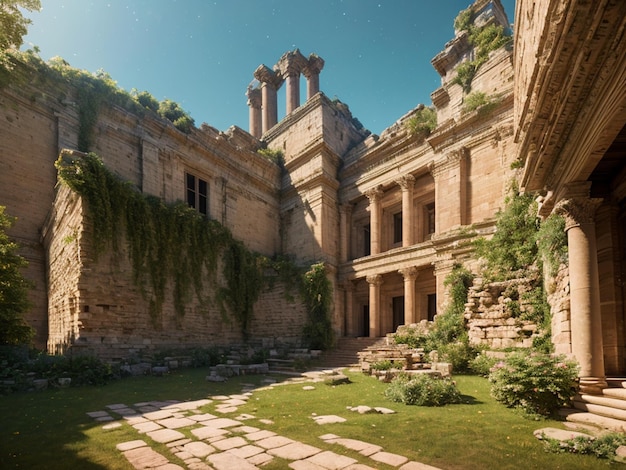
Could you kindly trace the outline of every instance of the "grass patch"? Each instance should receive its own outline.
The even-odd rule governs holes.
[[[289,385],[271,390],[254,392],[253,397],[230,418],[243,413],[274,420],[274,425],[264,425],[253,419],[245,423],[324,449],[347,455],[371,466],[374,462],[341,446],[324,443],[319,437],[327,432],[383,446],[385,451],[401,454],[413,460],[448,469],[483,468],[514,469],[543,469],[548,468],[587,469],[596,468],[603,463],[590,456],[546,453],[542,444],[532,434],[535,429],[546,426],[560,427],[560,423],[551,420],[532,422],[498,403],[490,396],[488,380],[474,376],[456,376],[455,380],[462,395],[462,403],[435,408],[408,406],[386,400],[384,390],[389,386],[363,374],[349,373],[352,384],[333,386],[317,383],[314,390],[303,391],[302,385]],[[106,405],[117,403],[133,404],[142,401],[165,400],[194,400],[213,395],[241,393],[242,383],[260,383],[264,376],[249,376],[231,379],[225,383],[205,382],[206,370],[194,369],[176,372],[164,377],[142,377],[125,379],[100,387],[81,387],[30,393],[17,393],[0,398],[0,446],[4,468],[40,468],[44,463],[47,469],[131,469],[130,465],[115,447],[116,443],[138,439],[150,440],[127,425],[112,431],[103,431],[101,423],[94,422],[85,413],[104,409]],[[395,415],[364,414],[348,411],[346,406],[380,406],[397,410]],[[318,425],[312,421],[313,413],[318,415],[335,414],[348,419],[345,423]],[[269,470],[287,469],[287,463],[277,459],[263,468]],[[153,447],[176,463],[172,455],[162,447]],[[212,412],[214,404],[209,404],[205,411]],[[389,468],[382,465],[373,465],[377,468]]]

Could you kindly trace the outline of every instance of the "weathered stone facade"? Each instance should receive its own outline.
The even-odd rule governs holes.
[[[301,264],[324,261],[333,287],[333,328],[338,336],[384,336],[402,325],[431,319],[447,300],[444,280],[456,262],[476,267],[466,241],[493,233],[495,213],[502,205],[509,182],[516,177],[523,190],[540,194],[540,216],[558,212],[568,219],[570,262],[547,287],[552,311],[552,333],[556,351],[574,355],[582,365],[583,386],[602,387],[605,375],[626,372],[626,327],[624,299],[626,169],[624,163],[624,125],[626,121],[626,4],[617,0],[594,2],[553,0],[517,1],[514,46],[494,49],[476,71],[469,90],[458,83],[458,66],[477,56],[466,32],[460,31],[431,62],[441,77],[441,86],[431,94],[438,125],[429,136],[411,133],[408,124],[421,107],[411,110],[378,136],[362,128],[345,104],[328,99],[319,89],[323,58],[290,50],[272,68],[262,64],[253,73],[256,80],[247,91],[251,132],[232,127],[223,133],[205,124],[186,135],[152,113],[140,115],[109,103],[100,108],[92,148],[112,171],[144,193],[169,201],[188,201],[187,180],[206,183],[206,214],[225,226],[250,249],[268,256],[279,254],[293,256]],[[30,71],[28,83],[0,89],[0,202],[19,221],[10,231],[30,263],[26,275],[34,284],[27,321],[37,330],[36,344],[58,353],[74,345],[110,358],[163,347],[207,346],[242,341],[237,328],[221,319],[214,306],[190,304],[183,318],[176,318],[169,303],[156,323],[131,281],[131,268],[121,252],[92,259],[87,241],[91,228],[82,200],[57,184],[54,162],[62,150],[78,148],[80,121],[77,91]],[[280,340],[297,343],[306,318],[302,304],[287,302],[279,289],[264,294],[255,306],[251,338],[267,345]],[[476,342],[491,335],[501,347],[517,342],[525,327],[494,318],[476,330]],[[499,0],[477,0],[473,5],[476,24],[509,25]],[[469,92],[484,93],[491,105],[469,111],[464,107]],[[284,154],[282,167],[256,153],[263,146]],[[286,117],[277,122],[277,92],[286,92]],[[298,85],[304,75],[308,94],[301,104]]]

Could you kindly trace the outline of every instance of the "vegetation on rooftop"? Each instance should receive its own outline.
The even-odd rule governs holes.
[[[412,116],[407,119],[406,126],[410,134],[414,136],[419,140],[422,141],[430,135],[437,127],[437,115],[435,109],[431,107],[427,107],[421,104],[415,111]]]

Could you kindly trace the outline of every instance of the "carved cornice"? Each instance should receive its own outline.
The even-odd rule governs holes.
[[[379,186],[376,187],[366,191],[365,193],[366,197],[370,200],[371,203],[374,203],[379,202],[382,197],[384,193],[381,187]]]
[[[378,274],[373,274],[375,275],[369,275],[366,277],[366,281],[371,285],[380,286],[383,282],[383,280],[382,275]]]
[[[567,231],[574,227],[578,227],[582,225],[593,224],[595,220],[595,213],[598,207],[602,202],[602,198],[584,198],[580,197],[576,198],[563,199],[557,203],[554,209],[554,213],[558,214],[564,217],[565,221],[565,230]]]
[[[436,180],[437,178],[449,170],[456,167],[469,156],[469,149],[466,147],[462,147],[458,149],[450,152],[442,159],[436,162],[431,162],[428,166],[429,171]]]
[[[261,108],[262,104],[262,95],[260,89],[251,85],[247,89],[246,95],[248,99],[247,103],[249,107],[256,108]]]
[[[308,64],[307,60],[297,48],[296,50],[287,52],[281,57],[274,68],[279,71],[283,78],[290,76],[299,75]]]
[[[396,179],[396,183],[400,186],[402,191],[405,191],[413,189],[415,181],[415,177],[411,174],[406,175],[399,177],[401,178]]]
[[[399,273],[403,275],[405,281],[407,280],[414,281],[416,280],[419,274],[419,272],[416,267],[412,266],[410,267],[409,267],[398,270],[398,274]]]
[[[311,76],[319,74],[323,68],[325,64],[324,60],[320,57],[315,54],[310,54],[309,56],[307,65],[302,69],[302,73],[304,74],[306,78],[310,78]]]
[[[283,83],[283,78],[273,70],[261,63],[254,72],[254,77],[260,82],[264,84],[272,87],[277,91]]]

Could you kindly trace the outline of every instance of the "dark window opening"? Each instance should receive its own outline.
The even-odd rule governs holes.
[[[186,175],[186,198],[188,206],[196,210],[203,215],[208,215],[208,182],[188,173]]]
[[[371,241],[370,224],[368,224],[364,226],[363,231],[363,256],[369,256],[371,253]]]
[[[402,212],[393,215],[393,244],[401,243],[403,235],[402,230],[403,221],[402,218]]]
[[[429,294],[427,297],[428,305],[427,309],[428,317],[428,321],[434,321],[434,318],[437,312],[437,307],[436,294]]]
[[[427,227],[426,225],[428,235],[431,235],[435,233],[435,202],[425,205]]]

